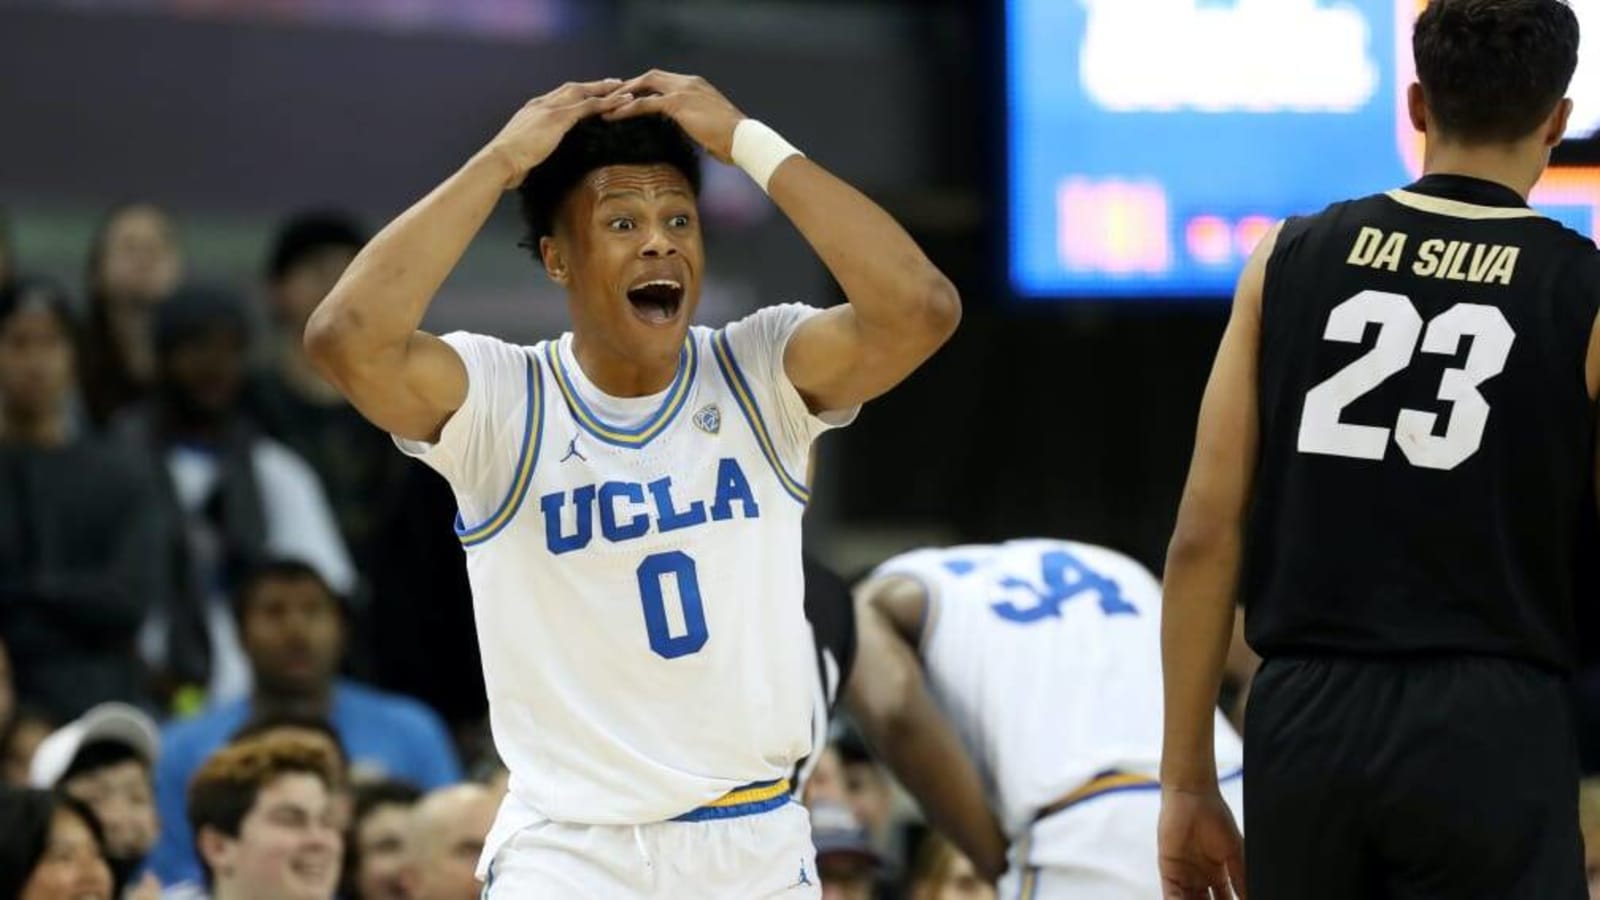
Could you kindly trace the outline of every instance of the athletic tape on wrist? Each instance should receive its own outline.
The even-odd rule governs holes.
[[[804,155],[775,131],[758,120],[746,118],[736,126],[733,136],[731,154],[733,161],[755,181],[765,193],[768,189],[771,177],[779,165],[791,156]]]

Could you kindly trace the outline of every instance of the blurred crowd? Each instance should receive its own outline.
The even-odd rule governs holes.
[[[508,781],[487,737],[482,683],[461,551],[449,527],[455,504],[444,481],[398,452],[307,365],[300,338],[306,321],[369,236],[360,221],[339,212],[309,211],[287,218],[263,252],[260,285],[248,292],[188,281],[182,227],[161,205],[138,201],[108,211],[85,251],[84,283],[73,286],[31,275],[0,219],[0,782],[0,896],[42,900],[58,897],[209,897],[477,898],[476,859]],[[861,741],[846,732],[817,763],[804,799],[811,805],[825,897],[987,898],[995,894],[951,846],[928,835]]]

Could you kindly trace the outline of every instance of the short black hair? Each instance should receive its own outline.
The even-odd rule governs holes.
[[[56,783],[62,784],[74,778],[129,761],[139,762],[148,772],[152,763],[127,742],[119,740],[99,739],[83,744]]]
[[[549,157],[531,170],[518,190],[526,233],[522,243],[538,260],[540,239],[553,233],[558,213],[569,194],[592,171],[609,166],[666,164],[675,167],[684,175],[696,197],[700,193],[701,179],[698,149],[678,125],[666,116],[652,115],[612,121],[595,116],[578,121],[567,133]]]
[[[343,600],[315,567],[301,560],[286,558],[275,558],[261,562],[252,568],[239,581],[232,595],[232,611],[235,621],[242,628],[250,602],[261,585],[269,582],[310,580],[314,582],[329,596],[340,611],[345,612]]]
[[[1474,143],[1510,142],[1527,137],[1548,117],[1567,92],[1576,68],[1580,33],[1578,19],[1565,0],[1433,0],[1415,23],[1413,46],[1418,77],[1436,126],[1446,136]]]
[[[179,288],[168,298],[157,306],[154,327],[156,350],[161,357],[166,357],[179,346],[219,330],[228,332],[247,346],[250,338],[249,316],[242,301],[231,291],[217,286],[185,286]]]
[[[46,278],[29,276],[15,279],[7,283],[0,283],[0,331],[7,326],[12,316],[29,308],[42,307],[54,317],[70,343],[76,348],[81,336],[81,330],[67,291],[60,283]]]
[[[91,832],[100,856],[104,861],[106,853],[103,830],[98,820],[86,804],[67,795],[43,790],[0,788],[0,831],[5,837],[0,843],[0,896],[18,897],[46,850],[54,817],[58,812],[65,811],[77,816]]]
[[[291,269],[310,256],[330,247],[347,248],[358,252],[368,241],[368,232],[355,218],[344,213],[330,210],[311,210],[295,214],[280,225],[266,263],[266,277],[273,282],[279,280]]]

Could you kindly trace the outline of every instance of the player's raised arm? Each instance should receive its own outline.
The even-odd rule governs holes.
[[[607,115],[611,118],[657,113],[671,117],[718,161],[738,164],[758,180],[810,244],[843,289],[849,303],[813,317],[800,326],[786,347],[785,370],[814,413],[849,408],[881,395],[913,372],[952,335],[961,317],[958,292],[895,220],[867,197],[797,152],[767,127],[746,117],[708,83],[698,77],[653,71],[623,84],[618,90],[638,97]]]
[[[844,701],[869,742],[920,805],[930,824],[952,841],[990,882],[999,878],[1006,870],[1007,839],[989,807],[980,775],[966,753],[960,739],[926,687],[922,668],[914,652],[910,631],[918,628],[926,599],[913,581],[900,580],[910,591],[898,591],[893,583],[860,597],[856,604],[858,648],[850,678],[844,689]]]
[[[1257,381],[1261,304],[1266,264],[1278,237],[1276,228],[1257,248],[1240,279],[1232,311],[1202,402],[1193,457],[1168,554],[1164,580],[1162,635],[1165,724],[1161,770],[1163,794],[1159,841],[1164,897],[1229,897],[1229,884],[1242,898],[1244,890],[1242,838],[1219,791],[1214,750],[1214,727],[1217,698],[1233,632],[1234,605],[1244,542],[1244,527],[1258,450]]]
[[[615,91],[619,81],[613,80],[569,84],[525,104],[496,137],[447,180],[389,224],[361,251],[307,324],[305,339],[308,354],[318,369],[375,425],[403,438],[431,441],[467,396],[467,372],[457,353],[440,339],[418,330],[431,300],[493,210],[502,193],[519,185],[531,168],[546,158],[577,120],[621,106],[629,98]]]

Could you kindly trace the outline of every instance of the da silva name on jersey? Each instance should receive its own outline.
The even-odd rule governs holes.
[[[1520,253],[1519,247],[1454,240],[1428,239],[1416,245],[1414,257],[1410,258],[1409,272],[1419,277],[1483,284],[1511,285]],[[1403,232],[1387,232],[1371,227],[1362,227],[1347,259],[1349,265],[1399,272],[1402,265],[1408,261],[1407,252],[1411,244],[1411,237]]]
[[[721,458],[717,464],[714,493],[709,504],[698,498],[684,506],[674,495],[671,476],[644,483],[625,481],[607,481],[540,496],[539,504],[544,518],[547,547],[552,554],[558,555],[582,549],[592,543],[597,507],[601,536],[612,544],[638,539],[654,531],[663,533],[734,518],[736,508],[740,518],[759,518],[760,509],[745,473],[734,458]],[[573,506],[570,531],[563,523],[567,505]]]

